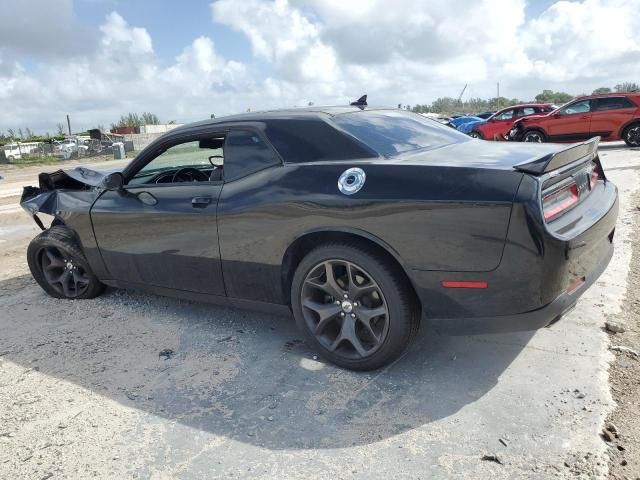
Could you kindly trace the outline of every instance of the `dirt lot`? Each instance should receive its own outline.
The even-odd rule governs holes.
[[[569,315],[549,329],[516,334],[457,337],[438,336],[424,329],[411,351],[390,367],[368,374],[350,372],[319,362],[304,344],[290,319],[111,289],[95,300],[72,302],[49,299],[30,278],[24,256],[27,243],[39,230],[16,205],[21,185],[34,183],[39,169],[0,170],[0,281],[0,478],[205,478],[450,478],[454,479],[633,478],[640,476],[640,449],[638,436],[639,362],[632,354],[609,351],[611,344],[638,348],[640,245],[638,237],[640,153],[617,144],[600,147],[607,174],[620,188],[621,214],[616,233],[616,253],[609,268]],[[613,422],[620,437],[607,442],[601,437],[606,422]],[[627,332],[613,335],[604,330],[605,320],[620,322]],[[609,390],[609,364],[614,361]]]

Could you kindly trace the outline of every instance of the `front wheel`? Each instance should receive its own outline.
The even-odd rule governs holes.
[[[523,142],[543,143],[545,140],[544,134],[541,132],[537,130],[533,130],[526,132],[523,136]]]
[[[627,128],[624,133],[623,138],[626,144],[631,147],[640,147],[640,123],[636,123]]]
[[[420,310],[404,274],[397,266],[368,249],[357,245],[345,244],[331,244],[314,249],[301,261],[294,275],[291,292],[292,308],[297,323],[312,344],[325,359],[342,367],[357,370],[370,370],[384,366],[400,356],[410,345],[418,330]]]
[[[479,132],[475,131],[471,131],[469,134],[470,137],[478,139],[483,139],[483,137]]]
[[[27,254],[28,265],[35,280],[49,295],[56,298],[79,299],[93,298],[101,294],[105,287],[93,273],[81,250],[78,246],[71,232],[63,226],[53,226],[33,239],[28,247]]]

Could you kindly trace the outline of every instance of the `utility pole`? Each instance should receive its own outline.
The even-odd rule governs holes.
[[[70,118],[69,114],[66,115],[68,130],[69,136],[71,136],[71,129],[70,122]]]
[[[497,98],[501,97],[500,96],[500,85],[498,81],[497,86]]]
[[[465,84],[465,85],[459,95],[457,100],[457,104],[459,104],[461,103],[461,99],[463,95],[467,88],[468,84]]]

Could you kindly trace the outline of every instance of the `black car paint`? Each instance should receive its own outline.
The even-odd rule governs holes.
[[[552,303],[565,290],[577,272],[587,275],[611,253],[611,235],[617,215],[616,187],[605,181],[601,194],[605,200],[589,207],[587,220],[581,208],[573,226],[559,236],[543,221],[539,201],[540,187],[545,177],[537,178],[518,170],[517,165],[532,164],[562,148],[554,145],[528,145],[478,141],[461,134],[458,143],[390,158],[289,164],[284,162],[228,182],[130,186],[119,192],[101,190],[99,174],[88,191],[59,190],[24,199],[23,205],[33,213],[41,195],[55,195],[57,202],[46,210],[74,231],[95,274],[107,284],[215,302],[261,306],[286,306],[289,300],[287,271],[291,250],[304,236],[338,232],[372,242],[396,259],[406,272],[428,317],[436,319],[485,319],[532,313]],[[265,118],[317,118],[354,110],[336,108],[323,112],[313,110],[256,114],[204,122],[179,129],[159,139],[138,155],[123,171],[125,181],[166,146],[193,135],[220,133],[239,128],[251,129],[264,138]],[[366,170],[366,186],[354,196],[345,196],[337,190],[338,175],[354,165]],[[442,280],[488,280],[490,288],[481,290],[442,288]],[[135,194],[146,191],[159,200],[155,206],[143,204]],[[192,198],[205,196],[213,201],[205,208],[193,208]],[[517,330],[531,326],[510,318],[506,329]],[[492,330],[488,321],[472,330]],[[596,225],[580,232],[579,222]]]

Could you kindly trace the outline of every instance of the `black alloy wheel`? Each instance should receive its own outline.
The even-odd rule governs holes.
[[[30,270],[34,278],[46,293],[55,298],[76,299],[84,299],[93,298],[101,294],[105,287],[93,273],[72,231],[63,225],[56,225],[42,232],[31,241],[27,250],[27,259]]]
[[[91,280],[88,274],[80,264],[74,262],[73,258],[69,258],[58,248],[54,246],[46,246],[41,249],[38,255],[40,260],[40,265],[45,279],[51,287],[62,296],[69,298],[76,298],[85,293],[89,286]]]
[[[351,262],[338,259],[330,259],[320,263],[311,269],[304,282],[301,301],[307,326],[321,345],[329,351],[351,359],[364,359],[371,356],[382,344],[388,332],[389,318],[389,311],[382,291],[370,274],[363,268]]]
[[[323,358],[342,367],[357,370],[371,370],[387,365],[406,351],[416,335],[419,327],[421,307],[403,269],[379,249],[358,243],[332,243],[318,247],[307,254],[299,263],[292,280],[291,291],[291,307],[298,326],[306,335],[309,345],[315,348]]]
[[[624,140],[627,145],[631,147],[640,147],[640,124],[634,124],[627,129],[624,136]]]

